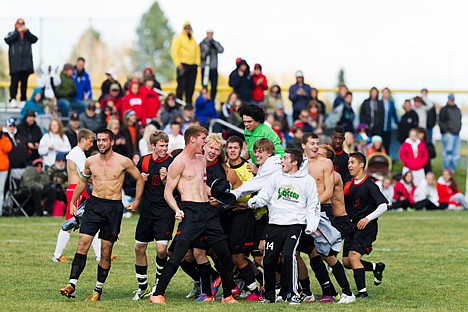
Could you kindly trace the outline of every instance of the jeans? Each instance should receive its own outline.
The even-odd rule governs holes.
[[[5,185],[8,175],[8,171],[0,171],[0,216],[2,216],[3,212],[4,194],[5,189]]]
[[[459,134],[446,133],[442,135],[442,143],[443,169],[450,169],[453,174],[457,165],[458,160],[460,156],[460,139]]]
[[[87,105],[88,104],[84,101],[80,100],[70,100],[63,98],[62,98],[57,101],[57,107],[62,117],[68,117],[70,114],[70,109],[79,114],[85,112]]]

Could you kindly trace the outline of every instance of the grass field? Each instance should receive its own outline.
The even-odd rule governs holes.
[[[137,216],[123,220],[121,236],[114,249],[118,257],[114,262],[100,302],[92,303],[82,301],[91,293],[95,283],[97,266],[91,250],[86,267],[77,287],[78,292],[76,300],[69,300],[60,296],[57,290],[67,284],[71,263],[55,263],[50,260],[55,246],[57,232],[63,220],[54,218],[0,218],[0,311],[81,311],[152,310],[205,311],[234,310],[238,311],[253,310],[273,311],[280,310],[332,310],[393,311],[397,310],[454,311],[468,310],[467,271],[468,247],[466,237],[468,225],[468,212],[387,212],[379,221],[380,229],[374,252],[367,259],[379,261],[384,260],[387,265],[382,285],[376,288],[372,282],[372,275],[367,273],[367,282],[370,299],[353,303],[352,307],[333,304],[310,303],[292,306],[282,303],[266,305],[258,303],[242,303],[237,306],[223,306],[219,302],[202,304],[185,299],[185,295],[191,288],[191,282],[183,272],[179,271],[172,281],[166,295],[167,305],[163,307],[150,305],[148,300],[132,302],[132,292],[137,286],[134,270],[133,237]],[[73,235],[65,254],[69,259],[73,258],[78,238],[77,232]],[[312,289],[316,294],[320,290],[311,273]],[[354,290],[355,286],[350,270],[347,275]],[[149,262],[154,264],[154,247]],[[154,265],[150,265],[150,275],[154,275]]]

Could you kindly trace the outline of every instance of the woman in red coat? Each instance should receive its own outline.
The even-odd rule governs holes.
[[[415,203],[414,198],[414,194],[416,187],[413,182],[413,177],[411,171],[407,171],[404,175],[401,180],[394,185],[394,190],[393,203],[391,207],[394,210],[401,210],[413,207],[414,203]]]
[[[466,200],[459,190],[456,183],[453,179],[453,176],[450,169],[445,169],[442,174],[442,176],[438,179],[436,188],[439,198],[439,208],[447,210],[459,210],[458,206],[463,206],[464,209],[468,209],[468,204]]]
[[[402,174],[404,174],[408,171],[412,171],[414,185],[418,186],[421,182],[425,180],[425,176],[424,167],[429,159],[429,155],[425,143],[418,138],[418,129],[411,129],[409,133],[409,137],[402,143],[399,153],[399,157],[403,164],[403,169]]]

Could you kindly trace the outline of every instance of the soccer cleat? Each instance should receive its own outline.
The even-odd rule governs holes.
[[[285,302],[285,299],[281,296],[276,296],[275,301],[276,303],[280,303]]]
[[[346,304],[354,302],[356,299],[355,295],[353,294],[350,296],[343,293],[341,296],[341,299],[336,303],[341,304]]]
[[[166,304],[165,299],[163,295],[156,295],[158,296],[151,295],[150,298],[150,303],[157,304]]]
[[[201,293],[199,297],[194,301],[199,302],[214,302],[215,300],[216,299],[212,296],[207,296],[206,294],[202,293]]]
[[[138,289],[134,291],[135,294],[132,300],[136,301],[141,299],[149,295],[151,290],[152,289],[148,286],[144,292],[142,289],[138,288]]]
[[[59,263],[57,262],[65,263],[69,262],[68,259],[67,260],[64,256],[60,256],[59,258],[56,258],[54,255],[51,260],[54,262],[55,262]]]
[[[232,289],[232,296],[235,298],[239,297],[241,295],[241,291],[239,287],[236,285],[234,289]]]
[[[254,293],[252,293],[246,297],[245,300],[246,301],[259,301],[263,298],[262,297]]]
[[[269,300],[271,299],[263,298],[263,299],[259,301],[262,303],[274,303],[274,301]]]
[[[357,296],[356,297],[356,298],[365,299],[369,297],[368,293],[366,292],[359,292]]]
[[[221,278],[219,275],[211,284],[211,289],[213,298],[215,295],[216,297],[216,295],[221,284]]]
[[[226,298],[223,297],[222,299],[222,303],[231,304],[238,304],[239,302],[235,299],[234,299],[232,295]]]
[[[299,305],[301,303],[301,299],[300,296],[295,295],[291,297],[289,303],[291,305]]]
[[[92,301],[94,302],[99,301],[101,297],[101,293],[97,291],[93,291],[93,292],[90,296],[85,299],[85,301]]]
[[[309,295],[307,295],[303,293],[302,293],[301,297],[301,301],[304,302],[311,302],[315,301],[315,298],[313,294]]]
[[[199,296],[201,292],[200,289],[200,282],[196,281],[193,282],[194,285],[191,291],[186,296],[187,299],[194,298]]]
[[[317,302],[323,303],[336,302],[336,300],[333,296],[323,295],[321,299],[317,300]]]
[[[381,284],[383,276],[383,271],[384,271],[386,266],[385,263],[381,262],[377,262],[379,263],[376,263],[376,267],[374,271],[373,270],[374,276],[374,283],[377,287],[378,286]]]
[[[75,298],[76,294],[75,287],[73,285],[69,284],[64,288],[60,289],[59,292],[62,296],[65,296],[69,298]]]
[[[111,255],[111,261],[112,261],[116,260],[118,256],[116,255]]]

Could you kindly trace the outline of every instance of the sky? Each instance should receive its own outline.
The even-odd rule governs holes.
[[[360,1],[238,0],[234,1],[204,0],[193,1],[160,0],[159,3],[176,33],[180,32],[184,21],[189,19],[194,31],[194,36],[199,42],[203,39],[208,28],[215,29],[214,37],[225,47],[225,53],[220,56],[219,71],[227,76],[234,68],[236,57],[245,58],[249,64],[260,63],[270,81],[281,81],[286,85],[293,82],[295,70],[303,70],[306,81],[319,88],[331,88],[336,86],[338,70],[344,68],[346,83],[352,88],[389,87],[393,89],[468,89],[468,76],[465,71],[468,66],[468,20],[466,16],[468,1],[401,1],[376,1],[364,0]],[[136,27],[141,16],[152,4],[152,0],[140,0],[132,2],[120,0],[107,1],[85,0],[76,1],[50,0],[30,0],[14,1],[0,0],[0,29],[5,35],[12,30],[16,17],[23,17],[31,31],[41,38],[34,48],[36,66],[41,55],[44,62],[57,65],[65,62],[80,35],[90,24],[100,32],[104,41],[113,47],[132,46],[136,38]],[[468,95],[462,93],[459,98],[461,102],[468,102]],[[446,98],[446,93],[434,96],[444,102]],[[0,47],[6,52],[7,45],[2,41]],[[40,17],[43,26],[40,32]]]

